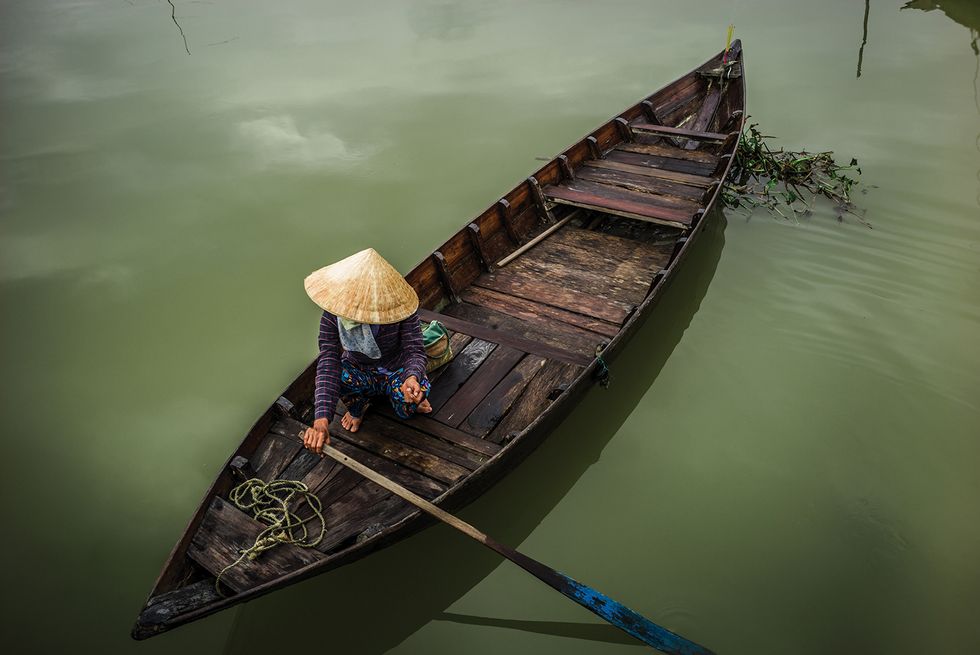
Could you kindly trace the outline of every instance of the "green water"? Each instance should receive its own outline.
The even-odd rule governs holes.
[[[18,1],[0,7],[0,363],[3,373],[3,593],[0,640],[6,652],[195,653],[641,653],[617,631],[447,528],[436,527],[363,561],[142,644],[129,641],[129,628],[165,557],[216,471],[254,419],[313,356],[317,313],[299,284],[309,270],[371,245],[403,271],[555,153],[615,113],[719,51],[730,20],[745,44],[750,113],[786,146],[820,148],[859,158],[870,192],[857,198],[874,229],[836,220],[825,204],[801,225],[733,212],[717,217],[658,311],[613,367],[612,388],[593,391],[539,451],[462,515],[485,530],[723,654],[980,653],[980,165],[976,2],[961,0],[929,12],[893,1],[870,4],[860,78],[856,76],[866,8],[861,2],[241,2],[174,2],[190,55],[164,1],[62,2]]]

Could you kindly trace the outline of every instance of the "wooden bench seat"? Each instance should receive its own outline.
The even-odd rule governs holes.
[[[671,127],[644,122],[631,123],[630,127],[635,131],[645,133],[663,135],[671,137],[681,137],[700,141],[717,142],[721,142],[728,138],[728,134],[721,133],[700,131],[682,128]]]
[[[545,187],[544,193],[548,199],[561,204],[565,204],[633,219],[686,229],[693,225],[694,211],[665,206],[641,194],[614,190],[581,189],[572,184],[564,183]]]
[[[706,188],[718,180],[708,175],[699,175],[615,161],[607,159],[585,161],[583,165],[583,170],[590,168],[605,170],[613,170],[638,175],[662,179],[684,185]]]

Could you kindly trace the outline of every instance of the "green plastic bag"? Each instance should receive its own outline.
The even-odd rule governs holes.
[[[431,372],[449,362],[453,358],[448,332],[443,324],[434,320],[429,323],[421,322],[420,325],[427,357],[426,373]]]

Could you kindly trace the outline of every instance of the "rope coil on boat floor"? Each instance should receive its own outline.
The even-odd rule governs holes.
[[[253,561],[262,553],[284,543],[305,548],[314,547],[322,541],[326,528],[319,498],[313,494],[305,483],[293,480],[274,480],[268,483],[258,478],[251,478],[232,489],[228,499],[237,507],[268,526],[258,534],[252,546],[241,550],[239,558],[221,570],[215,580],[215,589],[221,594],[220,584],[222,576],[228,571],[246,560]],[[297,499],[301,502],[305,501],[313,514],[303,520],[298,516],[299,504],[292,511],[289,504]],[[307,524],[315,518],[319,519],[320,525],[319,535],[312,537]]]

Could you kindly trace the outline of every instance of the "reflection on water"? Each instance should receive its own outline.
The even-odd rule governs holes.
[[[868,35],[868,22],[870,10],[870,0],[865,0],[865,4],[863,22],[863,28],[861,46],[860,44],[856,77],[860,79],[862,72],[862,68],[864,53],[864,49],[867,43]]]
[[[178,21],[176,15],[176,8],[172,0],[168,0],[168,4],[170,5],[171,15],[171,19],[178,30],[183,43],[184,49],[187,55],[191,55],[186,36],[182,27]]]
[[[972,37],[971,46],[977,52],[977,36],[980,29],[980,4],[974,0],[910,0],[901,9],[918,9],[924,11],[940,10],[949,18],[969,29]]]
[[[980,115],[980,44],[980,3],[976,0],[910,0],[901,9],[917,9],[925,11],[939,10],[952,20],[968,28],[971,40],[970,45],[976,58],[976,64],[973,76],[973,82],[974,102],[978,115]],[[980,132],[978,132],[975,141],[977,151],[980,152]],[[976,204],[980,208],[980,188],[977,189]],[[980,184],[980,169],[977,169],[977,180]]]

